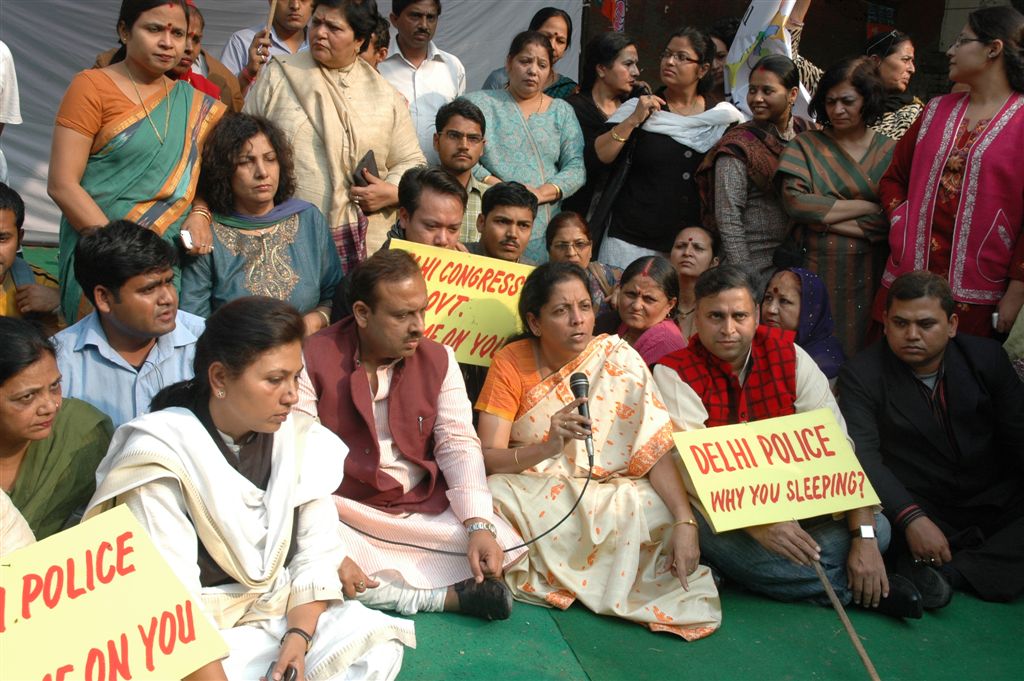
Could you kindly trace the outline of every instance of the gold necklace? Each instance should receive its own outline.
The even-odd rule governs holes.
[[[169,129],[170,109],[169,102],[165,102],[166,116],[164,132],[164,136],[161,136],[154,122],[138,88],[131,71],[126,63],[125,67],[134,90],[145,113],[147,119],[150,123],[157,138],[162,146]],[[165,76],[162,76],[165,93],[165,101],[169,93],[167,86],[167,80]]]

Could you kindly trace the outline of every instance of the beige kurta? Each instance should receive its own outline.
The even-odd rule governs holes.
[[[263,70],[247,96],[244,111],[269,118],[282,128],[293,149],[297,187],[295,196],[315,204],[327,218],[332,230],[358,223],[358,208],[348,199],[354,170],[365,154],[373,149],[380,176],[395,187],[406,170],[426,163],[404,98],[370,66],[360,59],[343,69],[324,69],[307,51],[292,55],[274,57]],[[368,216],[367,252],[372,254],[381,246],[395,220],[396,210],[390,208]]]

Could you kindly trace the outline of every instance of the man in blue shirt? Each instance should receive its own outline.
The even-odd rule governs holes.
[[[178,309],[178,296],[174,284],[175,248],[154,232],[129,221],[121,220],[84,234],[75,248],[75,278],[96,310],[55,336],[58,347],[57,362],[62,374],[63,394],[88,402],[110,416],[116,427],[148,411],[151,399],[161,388],[193,377],[192,365],[196,342],[204,327],[204,319]]]

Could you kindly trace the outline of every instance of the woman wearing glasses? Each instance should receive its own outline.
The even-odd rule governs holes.
[[[1021,236],[1024,219],[1024,174],[1020,173],[1019,162],[1024,139],[1024,14],[1004,5],[973,11],[949,51],[949,79],[970,89],[933,99],[895,149],[892,163],[880,184],[881,199],[893,225],[889,237],[891,252],[873,312],[875,320],[881,321],[885,296],[895,277],[912,270],[924,269],[948,278],[955,300],[960,332],[983,336],[1010,331],[1024,301],[1024,240]]]
[[[563,211],[555,216],[548,225],[545,238],[550,262],[564,262],[578,265],[587,273],[588,285],[595,312],[598,316],[611,310],[611,296],[620,279],[622,272],[621,268],[612,267],[592,259],[593,253],[593,242],[588,224],[579,213],[568,211]]]
[[[665,87],[655,95],[645,95],[625,103],[609,118],[606,132],[595,140],[595,154],[605,166],[614,166],[591,220],[595,235],[603,234],[599,260],[621,268],[642,256],[668,253],[679,226],[700,223],[700,203],[694,175],[705,154],[720,138],[729,125],[743,121],[742,114],[730,104],[722,103],[712,108],[707,95],[713,84],[711,66],[715,51],[714,45],[708,36],[696,28],[684,27],[673,34],[662,54],[659,73]]]
[[[907,131],[925,106],[921,100],[907,92],[910,80],[915,72],[915,47],[909,35],[896,29],[887,33],[873,36],[867,41],[864,52],[874,65],[885,89],[883,109],[877,121],[870,126],[876,132],[898,141]],[[798,54],[803,25],[803,19],[811,0],[798,0],[787,24],[791,36],[794,58],[800,71],[800,79],[809,92],[814,92],[823,74],[822,70]]]

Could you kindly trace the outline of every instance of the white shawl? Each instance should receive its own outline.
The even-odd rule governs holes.
[[[290,607],[314,600],[342,599],[336,570],[343,554],[339,538],[335,546],[311,547],[325,560],[311,561],[302,558],[303,549],[300,545],[290,568],[284,565],[293,532],[294,510],[315,501],[327,499],[340,486],[347,447],[333,434],[305,415],[293,414],[274,436],[270,482],[264,493],[230,466],[200,421],[187,409],[173,408],[141,416],[117,429],[107,454],[97,470],[97,489],[85,514],[86,519],[115,505],[118,496],[155,481],[169,479],[180,484],[181,497],[200,542],[226,573],[239,583],[241,590],[203,590],[203,605],[222,628],[283,615]],[[336,528],[328,528],[324,535],[338,537]]]
[[[701,153],[707,152],[722,136],[729,126],[746,120],[742,113],[734,106],[727,102],[723,102],[700,114],[685,116],[666,111],[656,111],[651,114],[641,127],[645,131],[667,136],[679,143]],[[638,99],[634,98],[625,102],[608,118],[608,123],[617,124],[627,119],[636,109]]]

